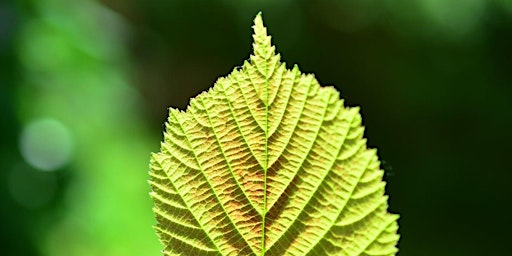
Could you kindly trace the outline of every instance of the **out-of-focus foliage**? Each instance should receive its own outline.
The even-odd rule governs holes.
[[[71,177],[63,193],[62,203],[52,212],[60,217],[38,223],[41,230],[37,237],[41,252],[46,255],[156,255],[159,250],[152,227],[154,221],[148,196],[147,173],[147,153],[151,150],[147,126],[142,116],[144,109],[142,100],[129,81],[131,69],[126,44],[128,34],[123,20],[115,13],[92,1],[75,1],[54,0],[50,1],[37,1],[30,5],[26,14],[30,16],[20,28],[17,47],[23,77],[17,83],[16,113],[22,127],[19,139],[19,149],[30,170],[14,170],[10,181],[11,192],[18,203],[31,208],[44,207],[55,195],[58,173],[65,173]],[[48,177],[28,185],[30,173],[43,173]],[[17,174],[22,171],[28,174]]]
[[[13,194],[8,184],[10,180],[16,180],[17,176],[27,181],[24,186],[10,186],[24,192],[28,187],[32,186],[32,182],[37,182],[46,178],[41,175],[16,175],[12,172],[24,169],[23,161],[18,151],[18,139],[20,127],[15,113],[16,91],[16,87],[17,83],[20,78],[19,67],[15,51],[15,38],[16,32],[20,27],[19,18],[12,3],[2,1],[0,4],[0,206],[0,246],[1,254],[8,255],[37,255],[37,246],[35,242],[32,238],[34,231],[33,226],[37,223],[36,216],[40,217],[45,211],[39,211],[35,212],[21,205],[15,201],[15,197],[25,197],[26,193]]]
[[[168,106],[184,108],[191,97],[208,88],[220,74],[226,74],[250,52],[248,31],[253,15],[262,10],[274,42],[284,53],[288,64],[298,63],[302,71],[315,73],[321,84],[335,84],[348,105],[362,105],[369,146],[379,145],[379,154],[394,175],[386,177],[391,211],[400,213],[401,238],[399,248],[402,255],[504,255],[507,250],[507,231],[512,228],[508,218],[509,181],[512,177],[508,161],[512,136],[512,3],[508,0],[477,0],[455,1],[429,0],[286,0],[280,1],[232,0],[103,0],[99,3],[92,0],[0,1],[0,139],[0,167],[2,255],[104,255],[158,255],[159,245],[151,226],[155,223],[148,194],[147,153],[157,149]]]

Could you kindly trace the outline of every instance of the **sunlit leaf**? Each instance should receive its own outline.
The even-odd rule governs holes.
[[[253,53],[240,69],[235,68],[227,77],[220,78],[210,90],[192,99],[186,111],[170,109],[161,151],[151,156],[150,182],[157,220],[156,230],[164,247],[164,255],[394,255],[397,251],[397,215],[387,213],[387,198],[384,194],[385,187],[375,150],[367,148],[358,107],[345,107],[334,87],[321,87],[313,75],[302,74],[296,65],[291,71],[280,60],[280,55],[275,53],[260,14],[255,18]]]

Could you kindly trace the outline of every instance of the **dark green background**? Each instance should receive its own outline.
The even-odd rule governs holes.
[[[511,210],[512,74],[512,2],[507,0],[444,1],[440,0],[354,1],[343,0],[231,1],[120,0],[86,1],[45,0],[41,1],[1,1],[0,6],[0,206],[0,255],[158,255],[159,245],[151,227],[154,222],[146,179],[150,151],[158,151],[168,107],[185,108],[190,98],[212,86],[216,79],[242,64],[251,52],[251,27],[254,16],[261,10],[273,42],[289,67],[297,63],[302,72],[314,73],[322,85],[335,85],[349,106],[360,105],[369,145],[377,148],[385,170],[391,211],[400,214],[400,255],[504,255],[510,251]],[[67,161],[54,170],[42,171],[30,164],[20,149],[25,128],[33,122],[47,119],[59,121],[70,135],[72,154]],[[53,148],[52,137],[41,146]]]

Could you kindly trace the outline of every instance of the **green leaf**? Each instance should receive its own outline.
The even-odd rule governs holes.
[[[334,87],[321,87],[313,75],[303,75],[296,66],[289,71],[272,45],[259,13],[254,22],[253,53],[240,69],[235,69],[227,77],[219,78],[212,88],[193,99],[185,112],[170,108],[161,151],[151,156],[151,196],[155,203],[154,211],[158,222],[155,228],[164,246],[163,255],[394,255],[397,251],[397,215],[387,213],[387,198],[384,194],[383,174],[375,150],[367,148],[358,107],[345,107]]]

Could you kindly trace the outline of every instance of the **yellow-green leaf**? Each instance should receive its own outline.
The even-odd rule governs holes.
[[[210,90],[192,99],[186,111],[170,109],[161,151],[151,156],[150,171],[151,196],[155,203],[154,211],[157,219],[156,230],[164,246],[163,255],[394,255],[397,251],[397,215],[387,213],[388,205],[376,150],[368,149],[363,135],[364,131],[358,107],[345,107],[334,87],[321,87],[313,75],[302,74],[296,65],[291,71],[280,60],[262,22],[262,16],[258,14],[254,22],[253,53],[240,69],[235,69],[226,77],[220,78]]]

